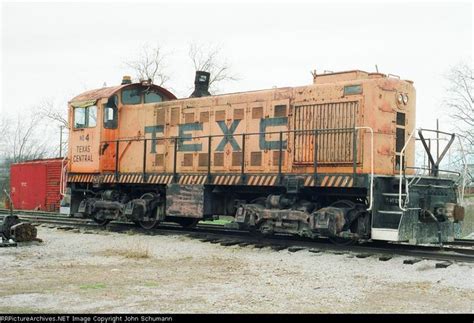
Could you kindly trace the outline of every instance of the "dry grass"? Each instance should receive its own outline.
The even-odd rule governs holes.
[[[151,257],[149,247],[141,244],[137,244],[130,247],[124,248],[114,248],[105,250],[102,254],[106,256],[120,256],[131,259],[147,259]]]
[[[462,237],[464,237],[470,235],[473,231],[474,233],[474,196],[469,195],[471,196],[465,196],[464,201],[465,213],[465,217],[462,226]]]

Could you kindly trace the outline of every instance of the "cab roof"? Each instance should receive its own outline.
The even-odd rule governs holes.
[[[126,84],[117,86],[109,87],[105,87],[98,89],[90,90],[78,95],[70,100],[70,102],[88,101],[93,100],[98,100],[104,98],[108,98],[117,93],[121,90],[128,87],[148,87],[155,90],[163,96],[168,100],[173,100],[177,99],[176,96],[167,90],[157,85],[151,84],[147,85],[143,85],[140,83],[132,83],[130,84]]]

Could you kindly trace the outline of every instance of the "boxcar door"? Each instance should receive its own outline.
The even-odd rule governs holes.
[[[100,154],[101,166],[101,170],[107,172],[116,171],[116,163],[118,162],[118,158],[116,158],[117,149],[117,145],[116,141],[118,138],[118,98],[115,94],[114,96],[110,97],[107,102],[104,106],[103,113],[103,127],[101,137],[101,149]]]

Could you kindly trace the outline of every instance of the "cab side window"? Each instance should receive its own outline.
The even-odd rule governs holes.
[[[91,128],[96,126],[97,124],[97,106],[93,105],[94,106],[84,107],[86,108],[80,107],[74,108],[74,128],[76,129],[87,128]]]
[[[95,106],[91,106],[86,109],[87,119],[87,126],[90,127],[95,127],[97,124],[97,106],[93,105]]]
[[[125,105],[129,105],[140,104],[141,102],[141,94],[139,89],[137,88],[135,89],[124,89],[122,92],[122,103]]]
[[[79,129],[81,128],[85,128],[86,122],[85,123],[86,118],[85,113],[86,113],[86,109],[84,108],[74,108],[74,128]]]
[[[162,102],[163,100],[162,96],[160,94],[153,92],[145,92],[144,100],[144,104],[145,103]]]
[[[118,102],[117,96],[114,95],[113,97],[109,98],[108,102],[107,103],[104,107],[104,128],[109,129],[116,129],[118,125],[118,115],[117,100]]]

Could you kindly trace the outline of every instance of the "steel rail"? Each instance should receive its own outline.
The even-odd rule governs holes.
[[[321,251],[400,256],[405,256],[432,260],[455,261],[474,263],[474,248],[458,248],[455,242],[451,248],[449,242],[441,249],[435,245],[411,245],[399,243],[370,242],[363,244],[344,246],[335,245],[323,238],[315,239],[302,238],[288,235],[277,235],[269,237],[258,235],[257,237],[248,231],[226,228],[222,225],[200,223],[195,229],[185,229],[174,223],[161,223],[158,228],[151,230],[144,230],[129,222],[112,222],[105,226],[101,226],[88,219],[59,216],[47,211],[47,216],[41,214],[19,214],[20,219],[34,223],[49,224],[62,229],[85,228],[99,230],[124,231],[133,231],[150,235],[169,234],[185,234],[197,238],[213,239],[218,242],[239,241],[238,243],[246,243],[269,247],[279,246],[290,247],[298,247],[306,249],[321,249]],[[0,214],[4,210],[0,209]],[[468,246],[473,246],[467,242]]]

